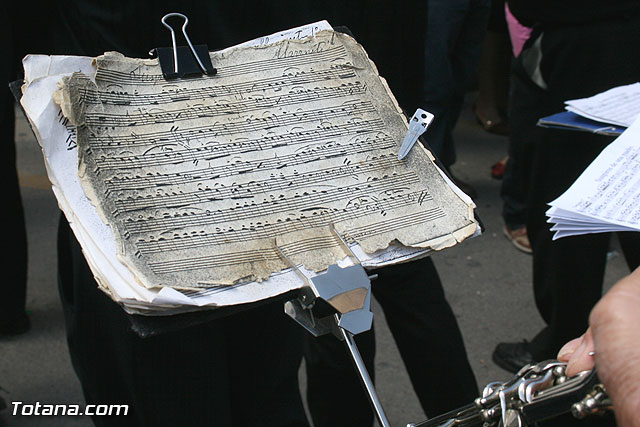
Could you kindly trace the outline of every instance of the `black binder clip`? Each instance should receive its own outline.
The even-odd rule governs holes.
[[[170,30],[172,39],[172,48],[156,48],[155,51],[158,57],[165,80],[200,75],[204,74],[209,75],[214,75],[218,72],[212,65],[207,45],[193,45],[190,40],[186,32],[186,27],[188,23],[188,18],[184,15],[180,13],[169,13],[162,18],[161,23]],[[182,17],[184,21],[182,28],[183,34],[188,46],[177,46],[175,31],[166,21],[169,17]]]

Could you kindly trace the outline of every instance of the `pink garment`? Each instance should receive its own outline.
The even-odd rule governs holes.
[[[532,30],[528,27],[522,25],[513,15],[510,10],[507,2],[505,2],[505,12],[507,24],[511,41],[512,49],[515,58],[521,53],[523,46],[528,39]]]

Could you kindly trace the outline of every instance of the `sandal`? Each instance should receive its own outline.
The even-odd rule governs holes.
[[[503,136],[508,136],[510,132],[508,124],[504,119],[500,118],[494,120],[482,117],[475,105],[474,104],[473,110],[476,120],[483,128],[487,132]]]
[[[505,225],[503,228],[503,231],[505,235],[517,249],[523,252],[530,254],[532,253],[532,249],[527,233],[526,227],[522,227],[515,229],[511,229]]]
[[[491,166],[491,177],[499,180],[503,178],[505,173],[506,165],[508,158],[509,157],[506,157],[503,159]]]

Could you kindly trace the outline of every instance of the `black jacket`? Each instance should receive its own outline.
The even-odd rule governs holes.
[[[636,0],[514,0],[508,0],[509,7],[514,16],[523,24],[531,27],[535,25],[550,26],[574,26],[615,19],[623,19],[640,13],[640,1]]]

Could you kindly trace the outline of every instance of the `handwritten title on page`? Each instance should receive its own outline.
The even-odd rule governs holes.
[[[460,198],[444,181],[425,150],[415,148],[405,161],[397,161],[397,150],[407,129],[406,120],[361,46],[346,35],[325,30],[314,37],[265,46],[235,49],[211,55],[218,72],[217,76],[165,81],[155,60],[130,59],[112,52],[99,57],[95,83],[79,72],[64,80],[62,111],[77,125],[81,182],[86,194],[96,205],[105,222],[114,230],[122,259],[147,287],[166,286],[186,289],[264,280],[271,274],[289,267],[281,252],[292,261],[319,272],[347,255],[334,230],[348,242],[359,244],[368,254],[396,242],[412,247],[450,246],[474,233],[476,228],[471,205]]]

